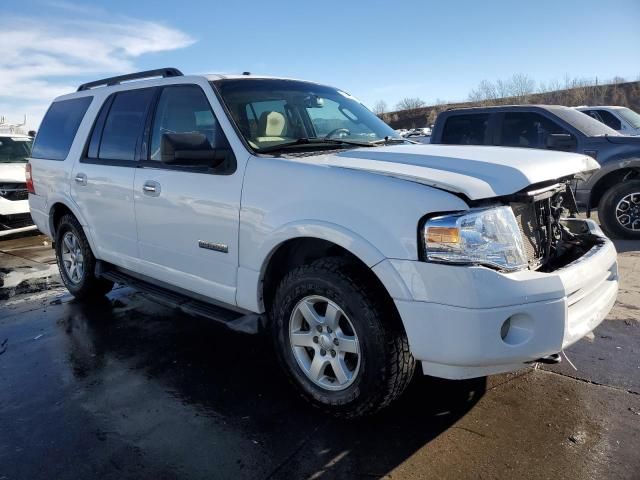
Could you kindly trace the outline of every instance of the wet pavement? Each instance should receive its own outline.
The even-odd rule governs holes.
[[[43,236],[31,236],[0,242],[0,420],[0,479],[151,478],[427,478],[636,479],[640,477],[640,250],[636,242],[618,242],[622,281],[619,301],[607,320],[595,331],[592,339],[584,339],[566,352],[578,370],[567,364],[457,383],[418,375],[399,403],[375,417],[349,422],[326,417],[305,405],[279,371],[268,337],[238,334],[203,319],[191,317],[154,303],[129,288],[118,288],[102,301],[82,304],[73,300],[60,285],[51,249]]]

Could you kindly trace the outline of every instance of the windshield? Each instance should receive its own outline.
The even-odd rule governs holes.
[[[31,151],[32,140],[30,138],[14,137],[0,137],[0,163],[26,163]]]
[[[634,128],[640,129],[640,114],[628,108],[622,108],[615,111]]]
[[[258,152],[277,150],[279,146],[290,145],[300,139],[311,139],[315,141],[302,144],[298,141],[297,146],[304,145],[304,149],[326,147],[323,140],[335,147],[345,146],[349,143],[366,145],[382,141],[387,137],[402,140],[398,134],[357,100],[345,92],[329,87],[307,82],[276,79],[247,79],[216,80],[212,83],[219,91],[238,128],[250,146]]]
[[[546,107],[554,114],[581,132],[588,137],[609,135],[610,136],[620,136],[620,133],[597,120],[587,114],[572,108],[564,107]]]

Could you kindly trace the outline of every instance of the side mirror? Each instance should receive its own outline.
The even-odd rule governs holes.
[[[577,143],[575,139],[572,135],[564,133],[559,134],[550,134],[547,136],[546,145],[547,149],[557,150],[564,151],[573,151],[577,148]]]
[[[214,168],[220,165],[224,161],[225,157],[224,153],[218,155],[216,150],[212,147],[205,135],[198,133],[166,133],[162,135],[161,144],[161,162],[168,165],[200,167],[209,167]]]

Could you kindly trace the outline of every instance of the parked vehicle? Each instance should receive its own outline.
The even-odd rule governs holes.
[[[43,120],[28,167],[31,212],[39,228],[53,238],[62,279],[71,293],[79,299],[107,293],[115,282],[128,283],[182,309],[244,331],[270,330],[283,369],[309,402],[336,415],[350,417],[373,413],[397,398],[409,383],[417,360],[426,374],[457,380],[519,369],[539,360],[546,361],[599,325],[614,303],[618,286],[616,250],[592,220],[563,219],[566,186],[574,177],[599,168],[589,156],[532,150],[429,146],[408,143],[347,92],[310,82],[250,76],[184,76],[173,68],[95,81],[55,100]],[[376,138],[363,143],[362,133]]]
[[[601,122],[622,134],[634,136],[640,135],[640,114],[626,107],[616,106],[580,106],[575,109],[582,112]]]
[[[18,133],[0,133],[0,237],[36,229],[29,212],[28,196],[25,175],[25,168],[31,147],[32,138]]]
[[[399,135],[403,137],[407,137],[409,134],[409,130],[407,129],[396,129],[395,132]]]
[[[623,136],[605,125],[571,108],[559,106],[537,105],[489,107],[454,109],[442,113],[437,117],[431,144],[491,145],[533,148],[583,153],[597,160],[601,168],[575,182],[574,188],[577,202],[589,210],[597,208],[600,222],[609,235],[632,239],[640,239],[640,137]]]
[[[427,136],[431,135],[431,129],[428,127],[422,127],[418,128],[414,128],[410,130],[407,136]]]

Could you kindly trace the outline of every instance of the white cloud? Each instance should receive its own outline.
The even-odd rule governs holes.
[[[8,120],[20,120],[25,112],[30,112],[28,123],[30,127],[37,127],[50,101],[56,96],[73,91],[85,79],[136,71],[135,61],[143,55],[169,51],[186,47],[194,43],[194,39],[181,31],[161,23],[116,16],[96,9],[88,10],[84,7],[65,2],[50,4],[57,12],[40,19],[1,15],[0,20],[0,44],[4,46],[0,58],[0,114],[6,116]]]

